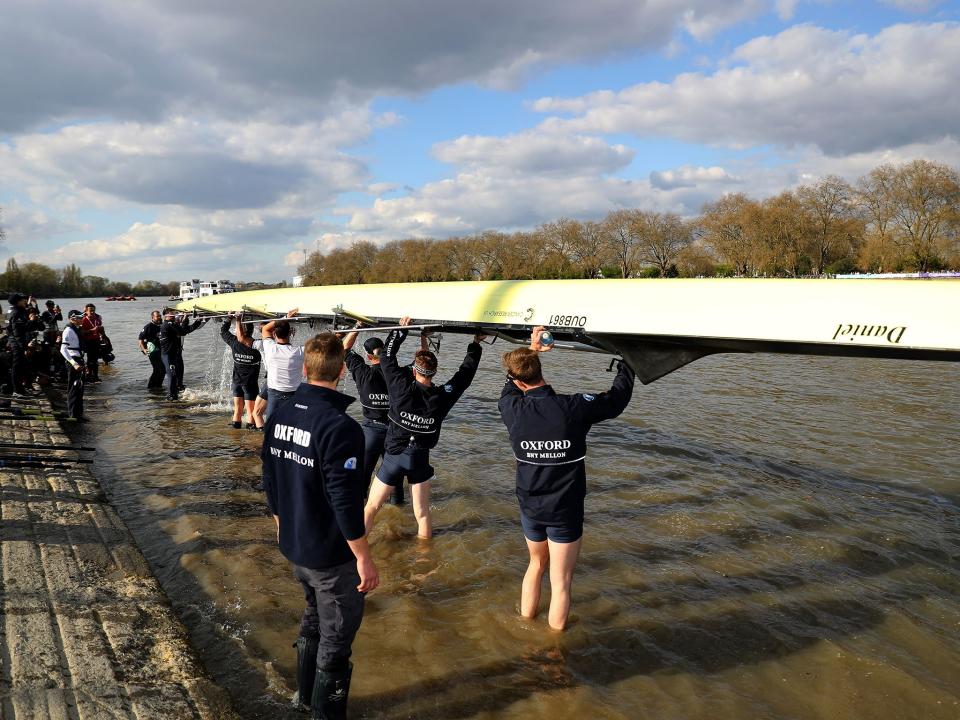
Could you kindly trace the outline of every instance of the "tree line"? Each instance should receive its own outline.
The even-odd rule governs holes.
[[[306,285],[464,280],[706,276],[768,277],[808,277],[850,272],[929,271],[960,268],[960,173],[952,167],[922,159],[901,165],[881,165],[852,184],[834,175],[760,201],[738,192],[706,204],[699,216],[688,220],[674,213],[635,209],[615,210],[599,220],[558,219],[526,232],[507,233],[492,231],[441,240],[404,238],[381,246],[361,240],[346,248],[311,254],[299,269]]]
[[[125,295],[142,296],[164,296],[177,295],[179,291],[179,281],[165,283],[149,280],[132,283],[121,281],[112,281],[107,278],[91,275],[83,275],[81,269],[72,263],[58,270],[43,264],[30,262],[21,265],[13,258],[8,258],[4,272],[0,274],[0,289],[33,294],[37,298],[57,298],[119,296]]]

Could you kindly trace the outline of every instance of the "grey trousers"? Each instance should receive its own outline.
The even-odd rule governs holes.
[[[301,622],[300,634],[306,637],[316,637],[320,640],[317,655],[317,669],[345,667],[346,660],[350,657],[352,643],[361,624],[365,600],[365,595],[356,589],[360,581],[355,559],[342,565],[318,570],[294,565],[294,573],[304,589],[306,605]]]

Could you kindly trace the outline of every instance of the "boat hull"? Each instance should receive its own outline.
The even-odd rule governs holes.
[[[627,356],[631,365],[640,372],[637,356],[657,352],[690,356],[684,363],[714,352],[779,352],[824,355],[912,358],[930,360],[960,360],[960,282],[948,280],[858,280],[718,279],[631,279],[611,280],[506,281],[328,286],[254,291],[207,297],[179,304],[179,309],[210,313],[252,311],[266,315],[279,315],[294,307],[304,314],[328,320],[360,316],[379,324],[392,324],[406,314],[417,322],[435,324],[447,331],[471,332],[481,328],[516,338],[536,325],[549,326],[559,340],[575,342]],[[640,374],[646,383],[667,373],[651,370]]]

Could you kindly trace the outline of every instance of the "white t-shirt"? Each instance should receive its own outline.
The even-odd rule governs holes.
[[[268,388],[283,392],[294,392],[299,386],[303,378],[302,372],[303,362],[303,346],[293,346],[289,344],[279,344],[272,338],[266,338],[262,340],[263,347],[262,356],[267,372]]]

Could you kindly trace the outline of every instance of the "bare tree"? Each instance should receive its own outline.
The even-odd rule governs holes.
[[[697,226],[697,231],[705,243],[723,260],[730,264],[738,276],[745,276],[755,274],[756,268],[756,238],[759,232],[758,221],[761,210],[759,204],[742,193],[725,195],[716,201],[705,205]]]
[[[635,235],[638,239],[635,255],[636,261],[658,268],[661,276],[665,277],[675,270],[680,251],[692,242],[692,227],[678,215],[673,213],[640,212],[635,215]]]
[[[581,222],[580,234],[574,239],[572,250],[572,257],[579,270],[580,276],[586,278],[599,278],[607,256],[607,245],[603,223],[593,221]]]
[[[608,214],[602,223],[605,240],[608,248],[608,253],[619,268],[622,278],[630,277],[636,270],[636,261],[635,256],[638,239],[635,234],[636,226],[636,217],[640,211],[632,210],[618,210]]]
[[[925,160],[915,160],[895,170],[891,178],[890,186],[892,213],[891,222],[895,230],[894,241],[904,253],[908,255],[919,272],[928,271],[956,246],[958,229],[960,229],[960,173],[945,165]]]
[[[828,176],[815,185],[800,187],[797,191],[797,196],[804,208],[814,220],[811,236],[812,246],[813,273],[819,275],[823,273],[827,265],[841,257],[849,256],[852,250],[859,245],[862,235],[855,208],[853,188],[844,180],[836,176]]]

